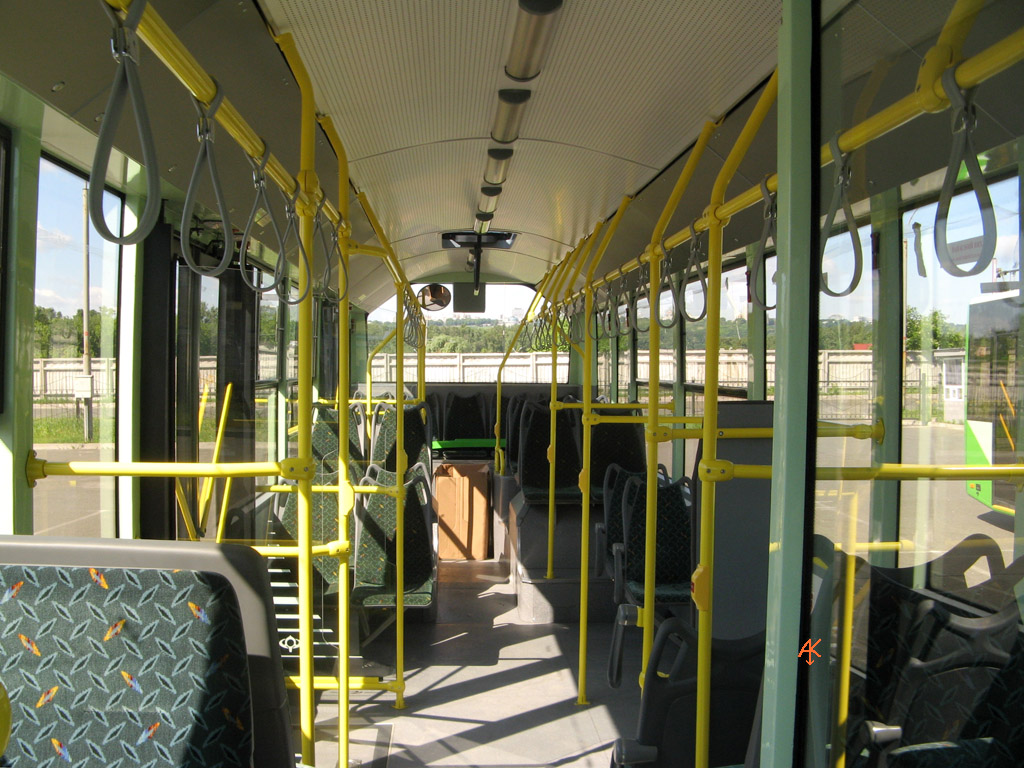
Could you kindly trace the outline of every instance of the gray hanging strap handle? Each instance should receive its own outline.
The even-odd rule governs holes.
[[[299,218],[296,209],[296,203],[301,192],[301,187],[297,182],[294,192],[286,203],[286,214],[287,224],[282,238],[283,248],[278,258],[275,276],[277,280],[277,293],[280,300],[291,307],[302,303],[310,293],[312,280],[310,260],[302,240],[298,222]],[[305,288],[295,300],[289,298],[286,271],[286,252],[288,241],[293,233],[298,247],[301,265],[306,275]]]
[[[914,234],[914,248],[917,264],[917,270],[920,277],[927,277],[925,260],[923,252],[922,235],[922,225],[918,222],[914,222],[912,226]]]
[[[849,154],[843,155],[839,147],[837,132],[829,142],[834,166],[834,183],[833,194],[820,237],[819,266],[821,277],[821,291],[832,297],[841,297],[848,296],[858,287],[863,269],[863,254],[860,238],[847,192],[850,180]],[[844,290],[833,290],[828,286],[827,275],[823,269],[824,255],[828,237],[832,229],[836,213],[841,205],[844,212],[846,227],[852,241],[854,262],[852,276],[849,284]]]
[[[179,234],[183,257],[191,270],[200,276],[217,277],[226,271],[233,257],[234,237],[228,211],[217,170],[213,145],[214,141],[214,128],[213,119],[223,99],[223,92],[214,79],[215,94],[208,107],[204,108],[200,101],[191,97],[198,115],[197,134],[199,149],[185,197]],[[200,177],[204,166],[208,169],[218,209],[224,235],[224,251],[218,264],[211,268],[201,267],[194,258],[191,249],[191,226]]]
[[[690,252],[686,268],[678,292],[677,303],[684,318],[689,322],[699,322],[706,317],[708,306],[707,307],[708,288],[707,279],[703,266],[703,249],[693,223],[689,225],[690,237]],[[695,268],[700,283],[703,300],[703,306],[699,316],[693,317],[687,311],[685,301],[685,292],[688,285],[691,273]]]
[[[973,88],[962,92],[955,80],[955,68],[949,68],[942,74],[942,85],[953,109],[952,116],[953,143],[937,207],[934,234],[936,253],[940,264],[946,272],[956,277],[967,277],[981,273],[989,266],[994,255],[997,242],[997,224],[987,184],[979,164],[972,136],[976,123],[976,112],[973,100]],[[980,211],[982,222],[982,249],[976,262],[966,270],[961,269],[954,261],[949,252],[947,241],[947,220],[961,162],[965,165]]]
[[[240,246],[239,262],[242,280],[254,292],[262,294],[276,289],[283,276],[280,266],[283,260],[284,240],[266,195],[266,182],[265,169],[270,156],[269,147],[264,140],[264,151],[260,162],[250,158],[250,162],[253,166],[253,179],[256,195],[246,223]],[[248,247],[253,226],[261,208],[269,219],[269,224],[274,237],[274,244],[279,255],[278,266],[275,270],[273,281],[265,285],[261,282],[254,282],[249,278]]]
[[[627,307],[627,317],[631,312],[630,324],[631,328],[639,333],[647,333],[650,329],[651,316],[653,312],[652,292],[650,284],[649,263],[640,266],[639,283],[630,303]],[[646,297],[649,309],[648,326],[642,329],[639,324],[639,303],[642,297]]]
[[[327,217],[322,213],[327,200],[326,195],[323,195],[317,207],[315,222],[315,230],[319,231],[321,244],[324,248],[325,258],[325,266],[322,278],[325,293],[331,301],[340,302],[348,296],[348,272],[341,254],[339,229],[345,224],[339,219],[339,228],[332,228],[329,235],[327,226],[324,222]],[[331,295],[333,276],[332,260],[336,258],[344,276],[344,288],[336,299]]]
[[[586,319],[587,332],[591,339],[595,341],[600,341],[608,337],[602,315],[601,304],[595,292],[592,302],[592,315]]]
[[[152,130],[138,73],[139,50],[136,30],[146,6],[146,0],[134,0],[131,5],[123,22],[105,1],[101,0],[101,4],[114,27],[111,40],[112,53],[117,67],[100,127],[89,180],[88,209],[93,226],[105,240],[122,245],[137,244],[147,237],[157,222],[161,208],[159,167]],[[103,214],[103,199],[106,178],[117,127],[124,108],[126,95],[130,97],[141,146],[147,184],[146,203],[134,232],[118,236],[114,235],[107,226]]]
[[[328,234],[324,221],[326,217],[322,212],[327,200],[325,193],[318,202],[314,218],[314,244],[319,240],[324,256],[324,268],[320,278],[321,285],[318,295],[325,300],[334,301],[331,282],[333,276],[332,259],[334,255],[332,242]]]
[[[660,328],[664,330],[670,330],[678,323],[680,315],[676,294],[671,281],[671,277],[668,272],[664,267],[666,261],[663,261],[663,267],[656,302],[657,306],[652,305],[651,312],[655,322],[657,322]],[[668,292],[672,306],[672,320],[666,324],[660,320],[660,311],[661,295],[663,290]],[[662,239],[660,245],[664,260],[667,260],[669,250]]]
[[[767,286],[765,286],[764,297],[760,294],[761,275],[766,263],[767,240],[771,239],[777,250],[777,204],[776,199],[768,190],[767,177],[761,180],[761,191],[764,202],[763,213],[764,223],[758,248],[753,258],[750,273],[750,295],[752,304],[760,311],[768,311],[776,309],[777,303],[771,306],[767,305]]]

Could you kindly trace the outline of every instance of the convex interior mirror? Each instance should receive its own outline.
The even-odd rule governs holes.
[[[423,286],[418,293],[418,300],[420,305],[424,310],[431,311],[437,311],[446,308],[450,303],[452,298],[450,290],[445,286],[437,283],[433,283]]]

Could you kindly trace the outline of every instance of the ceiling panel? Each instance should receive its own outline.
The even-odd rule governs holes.
[[[549,56],[539,77],[524,86],[532,92],[492,228],[535,234],[536,240],[518,243],[528,275],[545,262],[552,262],[614,212],[623,196],[638,192],[693,141],[706,117],[723,114],[769,74],[774,64],[780,0],[742,0],[658,2],[643,0],[567,0],[558,17]],[[366,193],[410,276],[440,274],[450,268],[431,233],[472,226],[499,88],[516,86],[502,72],[517,9],[517,0],[408,3],[403,0],[259,0],[273,29],[292,32],[314,81],[319,108],[333,117],[350,157],[353,184]],[[721,18],[743,19],[741,24],[721,25]]]

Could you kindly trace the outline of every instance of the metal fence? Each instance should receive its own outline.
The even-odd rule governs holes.
[[[907,353],[904,374],[904,418],[958,422],[963,420],[964,350],[938,350],[930,360],[917,353]],[[822,419],[863,420],[872,418],[874,397],[873,354],[871,350],[821,350],[818,356],[819,386],[819,413]],[[426,381],[433,383],[495,383],[503,353],[430,353],[426,355]],[[82,358],[36,359],[33,365],[33,389],[35,405],[73,403],[76,378],[82,375]],[[551,356],[549,352],[511,353],[504,368],[503,381],[507,383],[547,382],[551,380]],[[750,379],[753,359],[746,349],[719,350],[720,385],[727,387],[745,387]],[[111,397],[116,390],[117,368],[116,358],[96,358],[92,361],[94,397],[99,401]],[[683,383],[698,385],[705,384],[704,350],[686,350],[682,375]],[[374,381],[395,381],[396,355],[379,353],[374,359],[371,370]],[[199,386],[213,394],[216,382],[216,356],[202,356],[199,362]],[[660,375],[662,382],[676,382],[678,373],[675,350],[661,350]],[[265,380],[276,378],[276,355],[261,353],[259,377]],[[640,349],[637,354],[637,379],[646,383],[650,373],[649,351]],[[766,361],[766,377],[769,394],[775,388],[775,351],[769,350]],[[562,352],[557,355],[557,379],[564,382],[568,378],[569,354]],[[417,380],[416,354],[405,356],[406,382]],[[620,387],[629,379],[628,357],[621,355],[618,362]],[[296,376],[294,350],[286,351],[286,370],[291,377]],[[612,360],[601,366],[601,384],[608,387]]]

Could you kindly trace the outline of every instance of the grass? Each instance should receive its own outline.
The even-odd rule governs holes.
[[[101,434],[105,432],[108,425],[102,424],[99,419],[94,419],[93,426],[93,438],[87,442],[84,438],[84,421],[82,417],[66,416],[58,417],[44,417],[35,419],[33,423],[33,442],[38,443],[74,443],[97,442]]]

